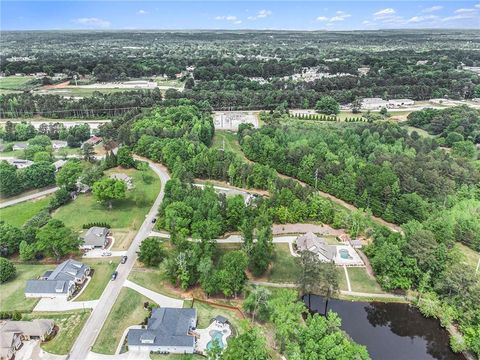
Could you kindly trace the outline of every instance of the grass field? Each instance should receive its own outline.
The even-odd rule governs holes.
[[[37,214],[49,204],[50,199],[51,195],[40,199],[25,202],[10,206],[0,209],[0,220],[4,221],[9,224],[17,227],[21,227],[25,222]]]
[[[107,318],[92,349],[92,351],[103,354],[114,354],[123,334],[124,330],[129,326],[141,324],[148,315],[147,311],[143,309],[144,302],[150,302],[152,301],[132,289],[123,287],[121,292]]]
[[[104,94],[108,94],[128,91],[135,90],[139,90],[137,89],[104,88],[78,88],[74,86],[68,86],[70,87],[61,88],[43,89],[36,92],[36,94],[40,94],[45,95],[45,94],[54,95],[66,96],[81,97],[91,97],[95,91]]]
[[[29,82],[35,78],[32,76],[9,76],[7,77],[0,77],[0,88],[6,90],[25,90],[32,87],[28,85]]]
[[[273,282],[288,282],[286,283],[294,282],[298,279],[299,269],[295,261],[295,258],[291,255],[288,244],[274,244],[274,259],[272,263],[271,269],[267,275],[268,281]]]
[[[75,340],[78,336],[86,321],[89,316],[90,311],[77,310],[79,311],[73,311],[57,313],[46,312],[42,313],[34,312],[36,313],[27,314],[22,317],[22,320],[45,319],[52,319],[57,327],[58,326],[59,330],[55,337],[51,340],[42,344],[41,347],[46,351],[53,354],[62,355],[68,354]]]
[[[345,274],[343,267],[336,267],[337,273],[338,273],[339,285],[339,290],[342,290],[347,291],[348,289],[348,287]]]
[[[216,130],[212,146],[214,148],[221,149],[225,145],[225,150],[231,151],[238,155],[242,160],[249,161],[245,156],[238,142],[236,134],[230,131],[220,130]]]
[[[115,270],[119,263],[119,258],[112,258],[108,259],[83,259],[80,261],[90,266],[94,270],[92,278],[89,283],[85,289],[78,298],[75,299],[75,301],[81,301],[94,300],[99,299],[103,291],[110,280],[112,274]]]
[[[140,264],[137,264],[132,270],[129,275],[128,280],[148,289],[167,296],[175,298],[179,298],[177,293],[173,291],[172,287],[169,283],[164,273],[163,269],[159,268],[146,268],[140,267]]]
[[[115,239],[115,241],[113,245],[111,250],[120,251],[127,250],[129,247],[132,241],[135,236],[136,232],[132,230],[115,229],[111,229],[112,232]]]
[[[77,231],[81,230],[83,224],[94,222],[106,222],[113,228],[137,230],[143,222],[160,189],[160,180],[152,170],[148,168],[147,173],[150,177],[152,181],[146,184],[143,179],[140,171],[132,169],[110,169],[106,174],[117,172],[125,173],[132,177],[133,181],[134,189],[127,191],[127,196],[125,200],[114,201],[112,209],[96,201],[92,194],[82,194],[74,201],[66,205],[59,208],[54,214],[54,218],[61,220],[68,226]]]
[[[3,311],[31,311],[39,300],[37,299],[25,298],[24,293],[26,281],[31,279],[35,279],[41,275],[47,270],[54,268],[56,265],[37,265],[15,264],[17,274],[15,278],[7,282],[0,285],[0,309]]]
[[[455,246],[464,256],[464,261],[474,272],[477,267],[480,259],[480,253],[472,249],[465,245],[460,243],[456,243]],[[480,272],[479,275],[480,277]]]
[[[197,310],[197,328],[205,328],[209,326],[212,319],[218,315],[221,315],[227,318],[232,326],[234,327],[236,332],[240,331],[241,327],[239,322],[242,320],[236,311],[218,307],[215,307],[195,300],[193,307]]]
[[[347,269],[351,285],[352,291],[370,293],[384,293],[381,288],[379,284],[373,278],[369,277],[365,269],[366,268],[350,267]]]

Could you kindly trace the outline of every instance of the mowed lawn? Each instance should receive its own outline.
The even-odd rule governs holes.
[[[38,301],[38,299],[30,298],[25,298],[24,293],[27,280],[35,279],[42,275],[46,270],[53,269],[56,265],[37,265],[15,264],[17,274],[15,278],[7,282],[0,285],[0,311],[31,311]]]
[[[293,283],[297,280],[299,273],[299,268],[295,261],[295,258],[291,255],[288,244],[274,244],[274,258],[269,272],[267,275],[268,281],[272,282],[285,283]]]
[[[129,275],[128,280],[148,289],[164,295],[174,298],[179,298],[178,294],[173,290],[173,286],[169,283],[166,276],[161,264],[159,268],[147,268],[143,267],[139,264],[132,269]]]
[[[367,273],[365,268],[357,267],[349,267],[347,269],[351,285],[352,291],[358,292],[373,293],[384,293],[381,288],[379,284],[377,283],[375,279],[371,278]]]
[[[10,90],[23,90],[29,87],[28,84],[30,81],[34,79],[34,77],[32,76],[10,76],[6,77],[0,77],[0,87],[1,89]]]
[[[144,302],[152,303],[152,301],[139,293],[129,288],[123,287],[121,292],[109,314],[91,351],[103,354],[114,354],[124,332],[127,327],[134,325],[140,325],[148,315],[148,311],[143,308]]]
[[[51,196],[51,195],[40,199],[28,201],[0,209],[0,220],[17,227],[21,227],[25,222],[37,214],[42,210],[48,206]]]
[[[76,310],[78,311],[59,312],[61,313],[43,312],[39,313],[37,312],[23,315],[22,320],[45,319],[51,319],[59,329],[55,337],[50,341],[42,343],[41,346],[44,350],[52,354],[65,355],[69,352],[90,314],[90,310]]]
[[[242,319],[237,311],[227,309],[210,305],[199,301],[194,301],[193,307],[197,310],[197,328],[205,328],[209,326],[212,321],[212,319],[219,315],[226,317],[234,328],[237,333],[241,330],[240,323]]]
[[[93,274],[91,279],[84,291],[74,301],[83,301],[94,300],[99,299],[109,281],[110,281],[112,273],[114,272],[120,262],[120,258],[110,258],[108,259],[81,259],[82,262],[90,266],[93,270]]]
[[[108,206],[98,202],[91,193],[79,195],[75,200],[66,205],[59,208],[54,214],[54,218],[62,221],[68,226],[77,231],[81,230],[84,224],[96,222],[106,222],[113,228],[130,229],[137,230],[142,224],[160,189],[160,180],[152,170],[148,169],[146,173],[150,180],[148,183],[143,180],[141,171],[133,169],[111,169],[105,174],[118,173],[124,173],[132,177],[134,188],[131,190],[127,190],[127,195],[125,200],[112,201],[112,209],[108,209]]]

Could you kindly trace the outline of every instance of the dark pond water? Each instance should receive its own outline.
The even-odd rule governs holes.
[[[418,360],[431,359],[452,360],[463,359],[463,356],[453,353],[449,347],[449,340],[447,332],[441,328],[437,320],[423,317],[417,309],[406,304],[371,302],[354,302],[338,300],[329,300],[328,309],[338,313],[342,320],[342,329],[348,333],[356,342],[366,346],[372,359],[379,360]],[[308,294],[304,299],[306,305],[310,307],[311,311],[325,314],[325,301],[320,296],[310,295],[310,304]]]

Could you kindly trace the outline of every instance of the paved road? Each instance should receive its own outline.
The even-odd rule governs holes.
[[[23,202],[41,197],[48,195],[58,190],[60,188],[58,187],[53,187],[55,188],[50,188],[46,190],[14,199],[10,200],[0,203],[0,208],[4,208],[10,206]]]
[[[165,168],[158,164],[148,161],[149,165],[161,179],[161,187],[160,192],[133,241],[127,252],[128,259],[125,264],[120,264],[117,269],[118,275],[116,280],[108,283],[97,305],[93,311],[75,342],[70,353],[69,359],[78,360],[85,360],[98,335],[126,280],[135,263],[137,256],[136,252],[142,240],[149,236],[153,228],[152,220],[157,214],[158,209],[163,199],[164,195],[165,184],[170,178]]]

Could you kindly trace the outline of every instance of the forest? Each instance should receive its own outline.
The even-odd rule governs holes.
[[[390,30],[375,34],[359,32],[344,33],[326,32],[192,32],[81,32],[48,32],[31,34],[27,32],[2,32],[4,47],[0,60],[0,70],[3,75],[46,73],[48,79],[58,72],[64,74],[69,81],[75,77],[86,83],[121,81],[135,79],[153,80],[162,76],[183,81],[185,85],[184,91],[170,89],[163,95],[166,100],[185,98],[196,101],[207,101],[213,109],[274,109],[280,106],[291,108],[312,108],[321,97],[327,95],[332,96],[343,105],[365,97],[404,98],[423,100],[434,98],[469,99],[480,96],[480,78],[464,67],[480,65],[480,55],[474,48],[479,36],[476,31],[398,31]],[[152,107],[162,100],[160,92],[135,90],[106,95],[97,94],[81,99],[67,99],[59,95],[36,95],[31,92],[0,95],[0,117],[30,116],[37,113],[53,118],[65,117],[112,116],[123,115],[125,108]],[[402,42],[395,41],[401,35]]]

